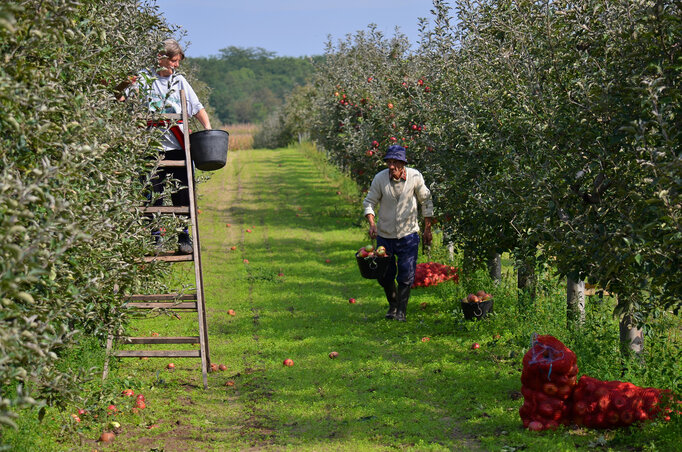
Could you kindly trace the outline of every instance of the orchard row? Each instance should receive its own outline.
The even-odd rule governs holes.
[[[329,47],[324,63],[317,68],[314,82],[292,94],[277,123],[281,133],[309,134],[334,162],[365,188],[382,165],[387,146],[397,143],[407,147],[409,164],[421,170],[433,192],[438,220],[448,239],[465,252],[466,265],[479,266],[498,253],[511,252],[521,273],[530,274],[543,262],[548,262],[563,275],[600,284],[618,295],[618,310],[640,321],[656,309],[679,306],[682,284],[679,275],[682,234],[679,155],[682,97],[681,52],[680,2],[660,1],[654,9],[647,2],[536,2],[456,1],[457,25],[448,6],[435,0],[431,28],[424,24],[420,45],[415,52],[402,34],[388,39],[372,27]]]

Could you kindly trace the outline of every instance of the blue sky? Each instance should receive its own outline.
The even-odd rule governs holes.
[[[188,57],[205,57],[219,54],[219,50],[228,46],[247,47],[261,47],[280,56],[306,56],[323,54],[328,35],[332,36],[334,43],[348,34],[365,29],[372,22],[387,36],[393,36],[396,25],[415,44],[418,38],[418,18],[423,17],[431,19],[432,0],[213,0],[156,0],[157,5],[169,23],[180,25],[188,33],[183,42]]]

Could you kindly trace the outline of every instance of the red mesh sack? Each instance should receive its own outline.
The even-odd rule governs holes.
[[[568,424],[571,418],[571,407],[569,401],[575,385],[578,370],[576,355],[557,339],[552,336],[546,335],[542,336],[534,335],[531,347],[523,359],[523,369],[521,378],[524,403],[519,411],[524,427],[534,430],[542,430],[554,428],[561,424]]]
[[[670,405],[674,402],[670,391],[653,388],[641,388],[631,383],[618,381],[603,381],[587,376],[581,376],[569,402],[571,408],[572,422],[592,428],[613,428],[627,426],[636,422],[654,418],[663,412],[667,416],[671,411]]]

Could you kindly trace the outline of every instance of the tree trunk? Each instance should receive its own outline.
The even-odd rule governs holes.
[[[619,325],[621,354],[624,356],[628,356],[633,353],[639,355],[643,350],[644,343],[643,340],[643,330],[637,326],[634,317],[631,313],[626,313],[621,317]]]
[[[585,285],[584,281],[568,276],[567,279],[567,326],[569,330],[577,330],[581,328],[585,319]]]
[[[536,270],[536,244],[524,246],[516,251],[517,285],[519,292],[520,301],[525,302],[534,302],[536,298],[537,281]]]
[[[502,278],[501,271],[501,255],[498,253],[492,253],[488,261],[488,268],[490,277],[496,285],[500,283]]]

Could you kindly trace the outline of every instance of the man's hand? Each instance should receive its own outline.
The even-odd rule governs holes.
[[[376,224],[374,220],[374,215],[370,214],[367,214],[366,217],[368,219],[369,223],[369,227],[368,234],[371,239],[376,239],[377,235],[377,228]]]
[[[432,218],[430,217],[425,217],[424,219],[424,223],[423,240],[424,246],[428,247],[431,246],[432,240],[432,234],[431,230]]]

